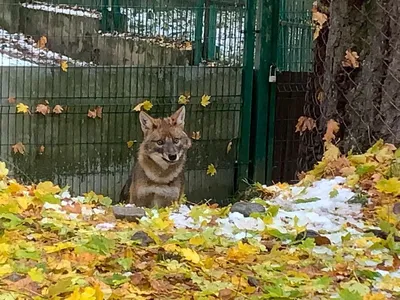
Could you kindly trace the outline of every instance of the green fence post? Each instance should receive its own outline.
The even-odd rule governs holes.
[[[101,29],[103,33],[108,31],[108,18],[109,12],[107,8],[108,6],[108,0],[102,0],[101,11],[102,15],[101,22]]]
[[[214,4],[210,6],[209,11],[209,19],[208,30],[207,55],[207,59],[211,60],[215,60],[216,48],[216,37],[217,27],[216,29],[217,23],[217,13],[216,4],[215,6]]]
[[[277,45],[278,35],[278,19],[279,21],[278,10],[279,0],[260,0],[260,15],[259,19],[261,24],[260,29],[260,33],[258,42],[259,54],[256,70],[257,77],[256,82],[255,120],[256,124],[255,128],[254,149],[254,169],[253,178],[255,181],[264,182],[271,177],[272,168],[269,164],[273,163],[273,146],[273,142],[274,124],[270,122],[274,121],[275,107],[275,99],[274,84],[269,83],[270,67],[276,64]]]
[[[255,22],[256,0],[247,0],[246,5],[247,9],[246,13],[244,47],[243,66],[242,83],[242,95],[243,103],[241,113],[241,126],[240,139],[238,147],[238,167],[237,186],[240,190],[245,186],[243,180],[249,178],[249,168],[250,146],[251,123],[252,119],[251,115],[253,96],[253,83],[254,53],[255,31]]]
[[[115,31],[121,32],[123,22],[122,21],[121,6],[120,8],[119,0],[112,0],[112,10],[113,22],[113,26]]]
[[[276,80],[275,82],[271,82],[268,112],[268,126],[267,159],[266,180],[267,184],[271,184],[272,182],[273,161],[274,151],[275,121],[276,105]],[[272,7],[271,30],[271,49],[275,49],[277,51],[272,51],[271,56],[271,65],[275,71],[276,76],[276,70],[278,50],[279,28],[279,0],[272,0]]]
[[[201,62],[202,58],[202,42],[203,24],[204,4],[204,0],[198,0],[197,2],[195,14],[196,15],[195,32],[195,43],[194,52],[195,50],[194,57],[194,64],[197,65]]]

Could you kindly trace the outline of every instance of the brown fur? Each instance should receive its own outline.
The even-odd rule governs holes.
[[[138,154],[138,159],[133,169],[132,174],[123,188],[121,193],[121,197],[126,199],[128,187],[129,187],[129,203],[134,204],[140,207],[165,207],[180,199],[184,191],[184,168],[187,150],[191,147],[191,140],[184,131],[185,106],[181,108],[168,118],[154,119],[142,111],[139,118],[144,135],[144,139],[140,146]]]

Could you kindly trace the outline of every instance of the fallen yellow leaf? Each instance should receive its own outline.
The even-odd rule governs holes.
[[[62,71],[67,72],[68,66],[68,65],[67,61],[62,61],[60,62],[60,66],[62,70]]]
[[[149,111],[153,106],[153,104],[148,100],[146,100],[136,105],[133,109],[135,111],[139,111],[137,112],[141,111],[142,108],[147,111]]]
[[[182,255],[185,259],[194,263],[197,264],[200,262],[200,258],[199,254],[195,251],[191,249],[187,248],[184,248],[180,250]]]
[[[26,105],[22,103],[20,103],[16,105],[17,111],[17,113],[29,113],[29,106]]]
[[[210,104],[210,100],[211,96],[205,95],[203,95],[201,99],[201,104],[204,108],[205,107]]]
[[[134,144],[136,141],[133,141],[131,140],[127,142],[127,146],[128,148],[132,148]]]
[[[214,176],[217,172],[217,171],[214,165],[213,164],[209,164],[211,165],[208,165],[207,171],[207,175]]]

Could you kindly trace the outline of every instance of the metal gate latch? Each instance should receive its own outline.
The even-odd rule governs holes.
[[[273,65],[270,66],[269,75],[269,82],[271,83],[275,83],[277,80],[276,71],[276,67]]]

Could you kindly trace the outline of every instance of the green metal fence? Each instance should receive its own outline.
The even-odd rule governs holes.
[[[279,28],[279,6],[277,0],[239,2],[198,0],[188,1],[136,1],[133,6],[131,1],[62,0],[42,2],[20,2],[16,0],[7,0],[0,4],[0,72],[1,91],[0,122],[2,130],[0,137],[0,157],[12,167],[12,175],[27,181],[52,180],[61,185],[69,185],[75,194],[92,190],[116,198],[129,173],[142,136],[138,120],[138,113],[131,108],[148,99],[153,105],[149,114],[165,117],[179,107],[178,99],[187,100],[187,131],[193,138],[193,147],[190,151],[186,174],[188,198],[194,202],[210,198],[222,201],[233,195],[238,183],[245,178],[254,178],[262,181],[271,174],[273,147],[274,118],[276,85],[269,83],[270,66],[282,65],[295,66],[289,62],[307,53],[304,49],[295,55],[299,37],[291,38],[300,31],[290,29],[286,37]],[[204,107],[200,103],[203,95],[211,96],[210,104]],[[217,172],[213,177],[206,173],[210,163],[216,167]],[[278,36],[293,40],[286,43],[278,42]],[[305,63],[289,69],[293,71],[305,68]],[[284,59],[278,55],[279,51],[288,51]]]

